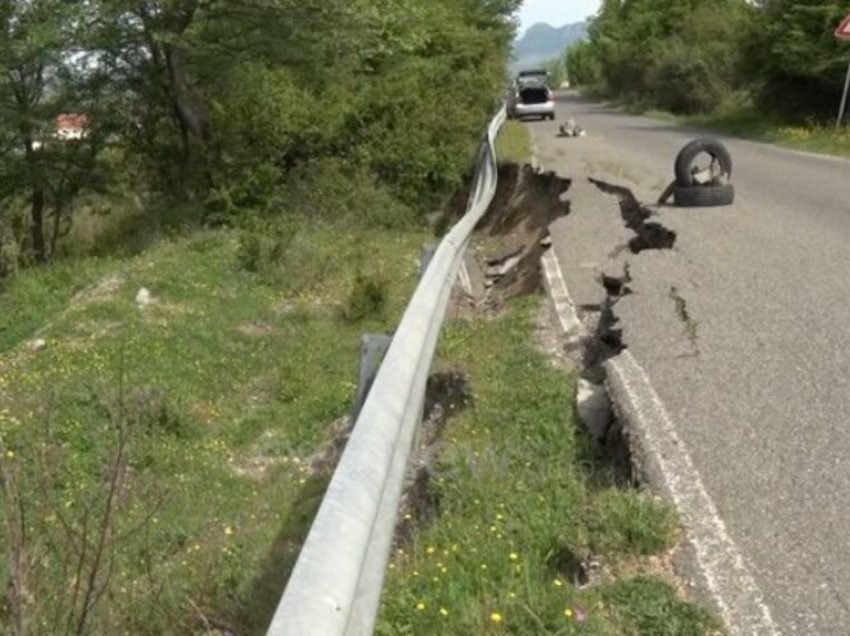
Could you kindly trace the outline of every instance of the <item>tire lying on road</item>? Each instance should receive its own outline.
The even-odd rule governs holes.
[[[719,162],[721,171],[725,176],[726,180],[730,179],[732,174],[732,161],[730,153],[720,142],[712,139],[696,139],[682,148],[675,161],[675,172],[676,182],[679,187],[689,187],[698,185],[694,182],[692,165],[695,158],[702,153],[707,153]]]
[[[677,185],[673,192],[675,204],[680,207],[711,207],[731,205],[734,202],[735,192],[733,184],[724,184],[722,185],[714,185],[692,186],[683,187]]]

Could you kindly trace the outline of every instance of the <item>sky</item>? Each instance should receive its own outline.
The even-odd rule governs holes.
[[[567,24],[582,21],[588,16],[597,12],[602,0],[524,0],[520,13],[521,24],[520,29],[521,33],[534,24],[540,22],[545,22],[557,27]]]

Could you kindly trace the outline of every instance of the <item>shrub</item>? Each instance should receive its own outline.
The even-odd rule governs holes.
[[[377,318],[382,316],[387,301],[387,285],[385,280],[368,276],[358,273],[345,305],[342,311],[342,318],[348,322],[357,322],[369,318]]]

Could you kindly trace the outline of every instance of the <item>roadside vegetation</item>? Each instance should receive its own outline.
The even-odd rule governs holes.
[[[516,300],[497,318],[456,321],[447,328],[438,358],[443,369],[464,371],[473,394],[469,409],[449,421],[441,435],[438,458],[431,471],[438,516],[424,523],[409,542],[399,544],[391,562],[378,631],[380,635],[411,634],[565,634],[702,636],[721,631],[710,615],[681,598],[665,562],[678,537],[675,517],[667,507],[647,493],[623,484],[609,463],[600,458],[576,420],[574,376],[556,368],[534,344],[534,324],[541,302],[538,298]]]
[[[532,157],[531,137],[526,126],[521,122],[514,120],[507,120],[504,125],[496,143],[496,153],[498,158],[501,163],[514,163],[522,165],[530,162]]]
[[[6,3],[0,9],[0,177],[0,282],[24,267],[43,264],[78,250],[72,236],[89,246],[120,242],[129,228],[171,225],[186,220],[207,225],[241,227],[286,217],[346,214],[361,198],[342,192],[350,182],[369,191],[374,215],[386,210],[384,222],[394,223],[401,205],[421,219],[457,186],[505,84],[504,69],[514,29],[510,17],[520,0],[488,2],[349,0],[251,0],[239,2],[183,0],[142,2],[38,0]],[[302,202],[308,174],[324,174],[319,195]]]
[[[334,465],[352,403],[360,334],[393,330],[415,284],[419,246],[433,235],[427,219],[459,186],[500,96],[518,2],[282,0],[144,2],[36,0],[0,6],[0,421],[0,632],[14,636],[65,634],[263,634]]]
[[[604,0],[598,16],[590,23],[588,40],[577,44],[565,53],[571,81],[593,96],[615,100],[639,111],[681,117],[688,123],[761,140],[819,152],[850,155],[850,140],[844,130],[834,129],[850,48],[832,35],[847,10],[846,4],[835,0],[814,3],[797,0],[770,0],[754,3],[736,0],[677,2],[670,0],[642,0],[626,3]]]
[[[14,585],[0,607],[5,633],[209,633],[210,625],[240,633],[262,633],[273,610],[333,466],[334,437],[343,434],[352,404],[361,333],[392,331],[417,280],[415,256],[427,232],[384,231],[378,243],[364,229],[339,227],[302,231],[278,265],[257,271],[237,232],[211,229],[163,242],[136,258],[89,261],[82,276],[70,276],[65,268],[22,272],[3,296],[4,320],[31,312],[26,329],[3,339],[0,361],[0,412],[5,538],[10,544],[0,575]],[[148,305],[135,301],[142,287],[151,293]],[[45,304],[44,289],[62,301]]]

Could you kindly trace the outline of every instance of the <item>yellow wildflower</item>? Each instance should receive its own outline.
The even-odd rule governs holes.
[[[493,623],[498,624],[502,622],[503,618],[501,614],[497,612],[493,612],[490,616],[490,619]]]

